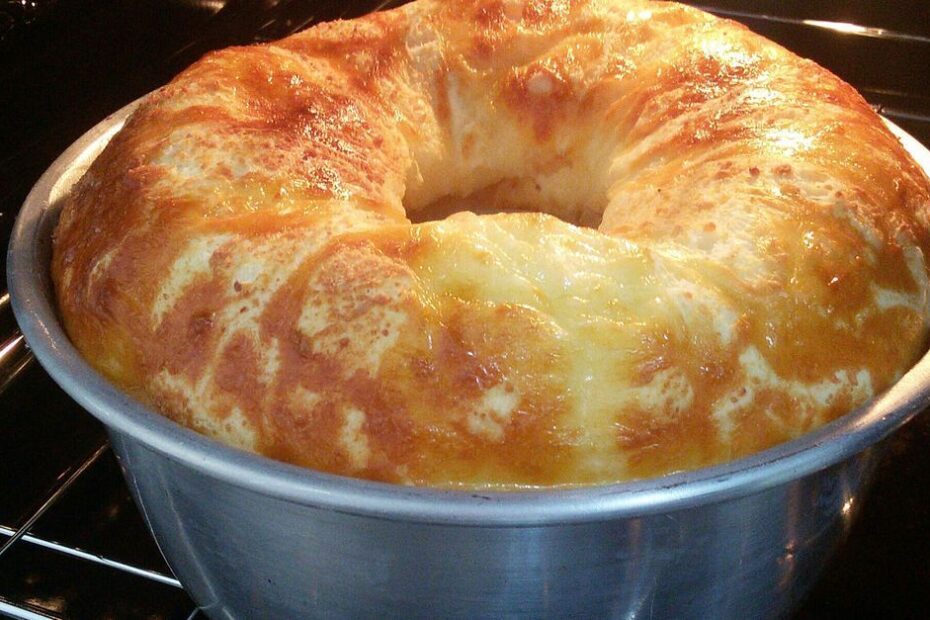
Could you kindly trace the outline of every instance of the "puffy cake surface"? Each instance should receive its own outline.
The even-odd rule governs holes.
[[[898,379],[924,350],[928,321],[928,180],[862,98],[832,74],[735,24],[677,4],[628,0],[422,0],[355,20],[322,24],[278,42],[213,52],[146,99],[73,189],[56,228],[52,269],[61,315],[72,341],[96,369],[167,416],[226,443],[317,470],[396,483],[447,487],[508,489],[615,482],[719,463],[794,438],[862,404]]]

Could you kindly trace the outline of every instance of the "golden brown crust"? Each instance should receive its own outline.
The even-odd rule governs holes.
[[[277,43],[212,53],[147,99],[75,188],[56,231],[52,269],[62,316],[71,339],[96,368],[170,417],[229,443],[325,471],[408,484],[501,488],[598,483],[655,475],[727,460],[797,436],[852,409],[896,380],[923,349],[928,323],[928,180],[857,92],[837,78],[739,26],[679,5],[635,0],[421,0],[400,9],[316,27]],[[455,215],[442,221],[423,221],[465,205],[482,213],[512,209],[554,214]]]

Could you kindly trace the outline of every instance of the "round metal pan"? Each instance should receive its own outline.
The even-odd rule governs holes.
[[[227,447],[169,421],[119,390],[89,367],[68,340],[57,317],[49,268],[52,233],[63,201],[73,185],[134,108],[134,103],[104,120],[62,154],[33,188],[20,212],[9,246],[8,277],[15,315],[35,355],[52,377],[77,401],[106,425],[129,486],[167,561],[198,604],[214,618],[400,615],[410,617],[588,616],[593,617],[778,617],[795,607],[846,532],[871,477],[878,442],[930,404],[930,357],[925,357],[894,386],[868,404],[803,437],[726,464],[642,481],[577,489],[506,493],[472,493],[397,486],[314,472]],[[898,128],[889,124],[921,166],[930,171],[930,152]]]

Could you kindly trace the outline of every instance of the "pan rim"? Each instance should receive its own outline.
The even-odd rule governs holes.
[[[58,384],[113,433],[117,433],[198,472],[266,496],[338,512],[388,519],[440,524],[497,527],[529,527],[639,517],[685,509],[753,494],[806,476],[850,458],[880,441],[930,404],[930,353],[926,354],[891,388],[857,409],[809,433],[757,453],[717,465],[642,480],[594,486],[513,491],[455,490],[403,486],[318,472],[233,448],[174,423],[115,387],[83,360],[64,332],[55,311],[48,268],[48,248],[62,190],[71,184],[142,100],[137,100],[104,119],[62,153],[34,186],[17,216],[8,249],[7,274],[14,314],[36,358]],[[930,150],[888,120],[884,121],[924,171],[930,171]]]

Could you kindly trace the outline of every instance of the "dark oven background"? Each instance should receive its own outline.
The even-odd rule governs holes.
[[[167,569],[129,497],[101,426],[58,389],[35,362],[17,334],[7,299],[0,289],[0,612],[26,618],[192,618],[201,616]],[[33,183],[63,149],[106,115],[160,85],[211,48],[278,38],[320,20],[355,16],[394,2],[283,0],[0,0],[0,244],[5,249],[16,212]],[[930,4],[924,0],[819,2],[799,0],[706,0],[701,7],[732,18],[824,65],[857,87],[879,110],[930,147]],[[798,613],[797,618],[930,617],[930,415],[922,415],[889,440],[877,480],[846,543],[833,559]]]

